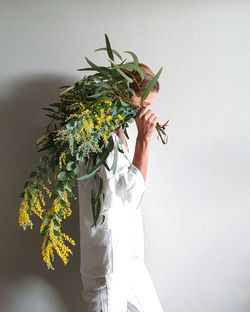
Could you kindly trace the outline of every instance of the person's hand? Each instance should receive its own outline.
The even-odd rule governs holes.
[[[140,140],[143,140],[149,142],[150,139],[155,128],[156,124],[158,120],[155,114],[146,106],[142,106],[141,110],[138,113],[135,119],[138,131],[138,136],[136,137]]]

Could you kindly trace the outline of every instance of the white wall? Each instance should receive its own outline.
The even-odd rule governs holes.
[[[58,261],[55,272],[48,271],[41,260],[38,224],[32,232],[24,232],[17,226],[17,216],[22,185],[30,171],[29,167],[37,164],[38,156],[33,145],[49,121],[42,108],[57,100],[58,87],[80,79],[82,72],[76,72],[77,68],[86,67],[85,56],[97,63],[107,66],[106,52],[94,52],[94,49],[105,46],[104,32],[108,34],[113,48],[119,51],[132,50],[138,55],[140,61],[149,65],[155,72],[163,65],[163,70],[160,80],[160,92],[152,107],[161,122],[170,120],[168,128],[169,140],[167,145],[163,146],[154,134],[151,144],[150,160],[146,190],[142,203],[145,232],[145,246],[146,262],[165,311],[178,312],[250,312],[250,204],[249,193],[250,173],[249,91],[250,65],[249,57],[250,47],[250,1],[244,1],[32,1],[2,1],[0,7],[1,75],[0,79],[1,177],[0,301],[4,312],[20,312],[29,295],[31,301],[43,303],[42,298],[47,298],[48,305],[28,306],[26,311],[85,311],[80,289],[79,254],[77,245],[67,269]],[[66,227],[77,241],[79,236],[77,206]],[[134,124],[130,131],[132,143],[136,135]],[[31,289],[36,289],[41,298],[36,297]]]

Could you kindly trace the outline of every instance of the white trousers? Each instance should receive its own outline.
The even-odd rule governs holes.
[[[104,277],[105,281],[101,287],[86,289],[85,284],[90,286],[91,280],[86,278],[87,277],[82,278],[82,295],[88,306],[88,312],[163,312],[163,309],[161,305],[146,265],[140,260],[132,260],[128,267],[122,272],[109,274]]]

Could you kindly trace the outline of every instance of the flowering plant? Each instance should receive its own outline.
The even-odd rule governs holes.
[[[105,34],[106,47],[94,51],[107,50],[111,67],[98,66],[85,58],[90,67],[77,70],[82,71],[96,71],[97,73],[84,77],[70,86],[60,86],[67,89],[59,94],[60,102],[49,104],[49,108],[42,108],[49,112],[45,114],[52,119],[45,132],[36,142],[39,152],[47,150],[48,154],[40,158],[40,164],[29,175],[30,180],[23,183],[24,190],[20,195],[22,199],[20,206],[18,220],[20,225],[25,231],[27,227],[33,228],[31,217],[34,213],[41,219],[40,232],[43,239],[42,248],[42,257],[48,268],[54,270],[51,262],[54,261],[54,249],[66,266],[69,254],[73,254],[71,249],[65,243],[66,241],[75,246],[75,241],[66,234],[61,231],[62,221],[71,215],[70,198],[78,199],[73,194],[72,189],[75,185],[75,180],[83,180],[94,176],[97,180],[97,189],[93,188],[91,192],[91,201],[94,227],[99,219],[101,204],[103,181],[97,172],[103,167],[116,172],[118,152],[123,152],[118,146],[123,142],[114,143],[111,133],[122,127],[127,138],[129,138],[127,132],[128,122],[134,119],[140,108],[132,104],[131,97],[136,94],[129,85],[133,80],[130,75],[136,71],[144,79],[144,73],[138,65],[138,58],[133,52],[127,51],[133,58],[133,64],[125,64],[120,54],[111,48],[108,36]],[[142,90],[141,102],[145,99],[154,86],[162,71],[162,67],[147,87]],[[163,143],[167,143],[167,137],[164,130],[167,123],[161,125],[157,123],[156,128]],[[114,159],[112,167],[108,167],[106,160],[109,154],[114,148]],[[45,208],[44,192],[52,202],[49,208]],[[84,164],[86,168],[86,174],[77,178],[80,168]],[[119,65],[114,62],[114,54],[122,61]],[[49,177],[49,169],[53,172],[53,184]],[[105,217],[103,214],[101,224],[104,222]]]

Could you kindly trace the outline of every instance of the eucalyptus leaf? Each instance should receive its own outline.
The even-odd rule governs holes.
[[[125,53],[129,53],[133,58],[134,64],[138,66],[138,59],[136,55],[131,51],[124,51]]]
[[[122,62],[122,57],[121,56],[116,50],[112,49],[111,49],[113,54],[117,55]],[[107,48],[99,48],[94,50],[95,51],[99,51],[103,50],[107,51]]]
[[[110,58],[110,59],[114,61],[114,58],[110,43],[109,39],[106,33],[105,34],[106,47],[108,54],[108,55]]]
[[[58,173],[60,174],[57,175],[57,179],[61,181],[65,181],[66,180],[68,175],[66,171],[62,171]]]
[[[134,81],[121,70],[117,67],[116,69],[120,74],[122,76],[130,83],[131,83]]]
[[[115,146],[114,151],[114,158],[113,163],[111,169],[113,170],[113,174],[117,173],[116,172],[117,165],[118,155],[118,142]]]
[[[70,161],[67,165],[66,168],[68,171],[72,171],[75,165],[75,162],[74,161]]]
[[[162,71],[163,67],[160,68],[160,69],[152,80],[147,87],[147,88],[144,89],[142,93],[141,99],[141,103],[142,102],[146,99],[150,92],[153,88],[159,77]]]

